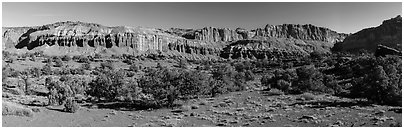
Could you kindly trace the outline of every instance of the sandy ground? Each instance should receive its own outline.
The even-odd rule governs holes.
[[[9,116],[3,116],[2,125],[5,127],[62,127],[101,127],[107,126],[110,127],[123,127],[134,126],[138,127],[151,126],[195,126],[199,127],[208,126],[263,126],[267,127],[292,126],[297,126],[301,127],[308,126],[319,126],[323,127],[330,126],[344,126],[353,127],[364,126],[368,127],[377,126],[381,126],[402,125],[402,120],[401,107],[395,107],[365,104],[359,103],[355,100],[338,98],[339,97],[321,95],[317,96],[315,100],[301,100],[299,95],[281,95],[271,96],[262,91],[252,91],[236,92],[213,98],[207,98],[190,100],[185,103],[182,110],[172,109],[138,110],[120,110],[119,107],[114,107],[115,109],[92,106],[82,106],[78,112],[74,113],[67,113],[62,111],[63,106],[49,107],[39,107],[41,111],[35,113],[33,117]]]

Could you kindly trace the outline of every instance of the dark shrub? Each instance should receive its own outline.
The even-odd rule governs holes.
[[[72,58],[70,56],[66,55],[65,54],[62,58],[62,61],[70,61]]]
[[[324,92],[328,90],[327,87],[324,86],[323,81],[323,76],[321,72],[317,70],[314,66],[310,65],[312,66],[303,66],[295,70],[298,77],[296,81],[293,82],[293,87],[292,89],[294,93],[311,92],[315,92],[320,93]]]
[[[251,70],[246,70],[245,73],[245,80],[248,81],[253,81],[255,79],[254,74]]]
[[[90,59],[88,57],[84,56],[74,56],[73,59],[80,63],[90,63]]]
[[[288,90],[292,90],[291,83],[297,79],[297,75],[295,71],[290,69],[287,70],[277,69],[271,73],[267,73],[262,77],[261,82],[262,85],[268,87],[267,91],[268,90],[272,88],[282,90],[287,93],[290,91]],[[281,80],[283,81],[280,81]]]
[[[66,112],[75,113],[79,108],[79,106],[75,100],[74,101],[72,97],[69,97],[69,99],[68,97],[64,106],[65,107],[64,110]]]
[[[51,75],[52,74],[52,70],[51,65],[47,63],[47,64],[44,65],[41,70],[43,75]]]
[[[125,73],[112,70],[105,69],[104,71],[98,73],[98,74],[97,78],[90,83],[89,88],[87,91],[88,94],[95,97],[100,98],[104,98],[108,101],[114,100],[119,94],[119,92],[118,92],[124,84],[124,79],[123,81],[124,75],[124,74]]]
[[[89,63],[85,63],[81,65],[81,69],[87,70],[91,70],[91,64]]]
[[[160,69],[152,69],[147,71],[146,75],[139,80],[139,87],[142,88],[143,93],[153,95],[154,101],[154,105],[157,107],[169,106],[173,106],[174,101],[181,97],[185,99],[192,98],[197,96],[201,94],[208,94],[204,92],[208,86],[208,75],[200,72],[182,70],[180,69],[171,69],[164,68]]]
[[[138,72],[139,70],[139,66],[135,64],[133,64],[129,67],[129,71],[131,71]]]

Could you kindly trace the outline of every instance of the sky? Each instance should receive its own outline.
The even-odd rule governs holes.
[[[402,4],[397,2],[395,3],[351,3],[329,3],[317,3],[313,2],[301,3],[283,3],[267,2],[261,3],[253,2],[249,3],[245,2],[219,3],[215,2],[211,3],[147,3],[125,2],[103,2],[99,3],[65,2],[46,3],[42,2],[31,3],[23,2],[9,3],[11,2],[2,2],[2,27],[34,26],[54,23],[60,21],[78,21],[96,23],[108,26],[138,26],[167,29],[170,28],[193,28],[197,29],[205,27],[231,28],[232,29],[239,28],[251,29],[262,28],[268,24],[272,25],[289,24],[312,24],[317,26],[329,28],[338,32],[347,33],[354,33],[365,28],[378,26],[385,20],[401,15],[402,11]]]

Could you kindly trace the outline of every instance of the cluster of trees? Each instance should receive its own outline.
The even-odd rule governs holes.
[[[267,88],[279,89],[286,93],[297,94],[306,92],[319,93],[326,93],[344,97],[361,98],[365,98],[378,104],[401,105],[401,58],[398,56],[376,57],[371,54],[363,54],[354,56],[350,55],[350,57],[338,55],[338,54],[327,56],[327,58],[313,55],[311,65],[306,65],[295,68],[284,69],[280,68],[264,73],[261,80],[262,85],[269,87]]]

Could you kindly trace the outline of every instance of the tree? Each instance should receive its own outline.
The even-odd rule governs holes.
[[[89,95],[99,98],[103,98],[103,97],[108,101],[114,100],[119,94],[119,92],[118,92],[124,84],[124,79],[123,81],[124,75],[124,74],[125,73],[112,70],[107,70],[107,69],[101,72],[100,72],[96,79],[91,82],[87,91]]]
[[[294,92],[298,93],[309,92],[323,92],[327,90],[323,83],[323,77],[322,73],[318,71],[315,67],[311,65],[312,66],[304,66],[297,69],[296,70],[297,75],[298,77],[296,81],[294,81],[293,86],[294,84],[293,91]]]
[[[21,72],[22,74],[21,78],[23,79],[25,86],[25,90],[24,91],[27,96],[29,93],[29,87],[30,85],[29,80],[31,77],[29,70],[30,69],[27,70],[23,70],[25,71]]]

